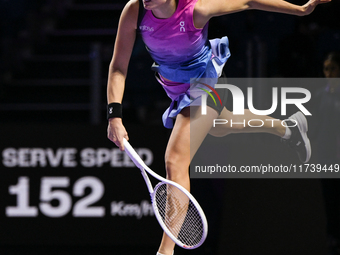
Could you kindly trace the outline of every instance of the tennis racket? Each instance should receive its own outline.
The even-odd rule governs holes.
[[[178,184],[162,177],[151,170],[144,162],[125,138],[124,139],[125,151],[131,159],[140,170],[149,191],[155,216],[166,234],[179,246],[186,249],[194,249],[200,246],[205,241],[208,230],[208,226],[205,214],[196,200],[185,188]],[[153,188],[147,173],[160,181],[157,185]]]

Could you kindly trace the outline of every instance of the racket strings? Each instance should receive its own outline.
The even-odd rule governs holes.
[[[201,240],[203,236],[203,223],[199,212],[187,195],[175,186],[163,183],[163,184],[159,186],[155,192],[155,201],[156,205],[161,216],[162,220],[168,229],[172,234],[176,238],[186,246],[194,246],[198,244]]]

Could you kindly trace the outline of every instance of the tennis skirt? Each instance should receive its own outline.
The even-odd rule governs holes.
[[[206,72],[200,76],[205,78],[190,79],[194,82],[186,83],[173,82],[163,78],[160,74],[156,72],[156,79],[161,84],[168,96],[172,101],[168,109],[164,113],[162,117],[163,125],[167,128],[173,128],[174,122],[177,116],[185,107],[201,105],[201,96],[204,90],[198,89],[201,83],[200,80],[203,79],[207,80],[210,86],[214,88],[217,83],[218,79],[222,75],[224,66],[227,60],[230,56],[230,52],[228,46],[229,45],[227,36],[220,39],[210,40],[212,51],[212,56],[209,62],[207,63]],[[211,96],[207,97],[207,105],[215,110],[220,114],[226,104],[228,95],[228,91],[224,89],[217,90],[217,92],[221,99],[222,103],[215,103]]]

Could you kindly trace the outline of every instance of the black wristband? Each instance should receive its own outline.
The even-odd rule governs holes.
[[[108,103],[107,110],[107,119],[109,120],[111,118],[116,118],[114,117],[122,118],[122,105],[119,103],[110,103],[109,105]]]

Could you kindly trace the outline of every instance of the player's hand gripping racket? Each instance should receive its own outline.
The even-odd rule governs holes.
[[[193,249],[198,247],[203,243],[206,238],[208,229],[207,221],[203,211],[194,197],[184,188],[180,185],[164,178],[152,171],[143,161],[125,138],[124,139],[125,151],[140,170],[150,192],[153,209],[156,217],[159,223],[167,235],[179,246],[186,249]],[[162,181],[156,185],[154,189],[146,172],[147,172],[155,178]]]

